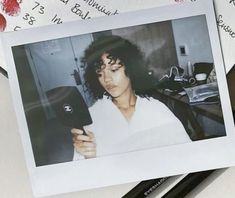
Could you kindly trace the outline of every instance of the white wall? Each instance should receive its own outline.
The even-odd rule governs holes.
[[[187,66],[188,61],[189,61],[193,64],[197,62],[213,62],[213,60],[209,38],[209,37],[206,20],[205,16],[201,15],[202,16],[197,16],[180,19],[174,20],[172,22],[173,32],[175,39],[175,44],[177,52],[178,60],[179,64],[182,68],[186,68]],[[183,45],[185,46],[187,51],[187,55],[185,56],[180,55],[180,52],[179,47],[181,46]]]
[[[111,31],[113,35],[118,35],[122,37],[127,39],[138,46],[142,52],[144,56],[146,61],[146,65],[147,69],[153,73],[153,77],[157,80],[163,76],[170,71],[170,67],[173,66],[178,65],[176,50],[174,40],[174,38],[171,21],[166,21],[160,22],[155,23],[136,26],[133,26],[126,28],[115,29]]]

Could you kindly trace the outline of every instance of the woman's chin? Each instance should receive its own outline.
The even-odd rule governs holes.
[[[112,92],[108,92],[112,98],[117,98],[121,95],[120,94]]]

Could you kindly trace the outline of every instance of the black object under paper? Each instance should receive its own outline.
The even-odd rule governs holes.
[[[59,119],[61,123],[69,127],[83,130],[84,134],[86,134],[83,128],[83,126],[88,125],[92,123],[92,120],[87,106],[82,96],[76,87],[72,86],[65,86],[61,87],[58,87],[50,90],[46,92],[49,101],[56,114],[57,118]]]
[[[8,74],[7,71],[0,66],[0,73],[4,75],[4,76],[8,78]]]

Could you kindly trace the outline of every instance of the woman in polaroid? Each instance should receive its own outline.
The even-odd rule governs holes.
[[[176,144],[186,143],[191,141],[182,124],[168,108],[164,104],[153,98],[149,97],[146,90],[150,89],[152,85],[149,79],[142,54],[138,47],[127,40],[117,36],[106,36],[95,40],[86,50],[83,59],[86,65],[85,79],[89,90],[96,101],[89,109],[93,122],[90,126],[84,127],[88,135],[84,135],[82,130],[76,129],[72,129],[74,150],[74,160],[86,158],[91,158],[113,154],[165,146]]]

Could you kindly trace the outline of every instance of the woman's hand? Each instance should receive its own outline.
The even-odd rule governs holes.
[[[76,151],[82,155],[87,159],[96,157],[96,149],[95,138],[93,133],[89,131],[86,131],[87,135],[83,135],[83,131],[82,130],[73,128],[71,131],[71,132],[73,136],[73,145]]]

